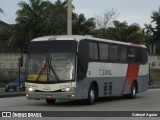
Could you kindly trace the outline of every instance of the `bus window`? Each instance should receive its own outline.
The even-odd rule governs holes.
[[[89,59],[92,60],[98,60],[98,47],[97,43],[89,42]]]
[[[125,46],[119,46],[119,58],[120,62],[126,62],[127,60],[127,47]]]
[[[110,60],[112,62],[117,62],[118,60],[118,46],[116,45],[111,45],[109,46]]]
[[[135,51],[134,47],[128,47],[128,61],[130,62],[134,62],[135,60]]]
[[[142,64],[146,64],[148,61],[148,54],[147,49],[144,49],[143,47],[142,52],[142,57],[143,55],[142,60]]]
[[[108,44],[100,43],[99,46],[99,48],[100,60],[105,61],[105,60],[109,60],[109,55]]]
[[[136,61],[134,62],[141,63],[142,63],[142,49],[140,48],[135,48],[136,54],[135,59],[136,57]]]

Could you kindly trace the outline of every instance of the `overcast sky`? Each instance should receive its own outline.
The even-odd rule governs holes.
[[[147,24],[151,22],[151,18],[150,17],[152,12],[154,11],[158,11],[158,9],[160,6],[160,0],[73,0],[73,4],[75,7],[75,11],[73,12],[80,13],[78,14],[83,13],[87,18],[91,17],[95,17],[94,16],[102,13],[107,10],[111,10],[112,8],[118,11],[119,15],[116,19],[122,22],[123,21],[127,21],[129,25],[130,24],[137,22],[142,28],[146,22]],[[16,12],[19,8],[20,7],[16,4],[21,1],[21,0],[4,0],[0,0],[0,7],[4,12],[4,14],[0,14],[0,20],[1,20],[9,24],[15,24]],[[22,1],[28,2],[30,0],[22,0]],[[52,1],[53,3],[57,0],[49,0]]]

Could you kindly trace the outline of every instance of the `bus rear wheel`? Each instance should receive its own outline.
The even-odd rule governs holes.
[[[57,100],[53,99],[46,99],[46,103],[49,104],[55,104],[55,101]]]
[[[88,105],[91,105],[95,103],[96,97],[96,90],[94,86],[95,85],[92,85],[89,90],[88,95],[88,99],[86,101]]]
[[[129,98],[133,99],[134,98],[136,97],[137,90],[137,86],[135,82],[133,82],[131,88],[131,92],[129,96]]]
[[[131,87],[131,91],[130,94],[126,95],[127,98],[132,99],[136,98],[137,90],[137,84],[134,82],[133,82]]]
[[[133,81],[131,88],[130,94],[124,95],[123,96],[123,97],[128,99],[132,99],[136,98],[137,90],[137,84],[134,82]]]

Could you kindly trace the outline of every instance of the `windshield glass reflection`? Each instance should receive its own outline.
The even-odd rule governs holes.
[[[30,54],[28,60],[28,76],[27,80],[38,81],[57,81],[72,80],[74,79],[75,65],[75,56],[74,54],[66,53],[44,53],[42,54]]]

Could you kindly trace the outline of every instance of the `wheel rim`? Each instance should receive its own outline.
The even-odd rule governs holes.
[[[135,86],[133,86],[132,91],[132,95],[135,96],[136,94],[136,90]]]
[[[90,93],[90,100],[93,102],[95,98],[95,94],[94,90],[91,90]]]

